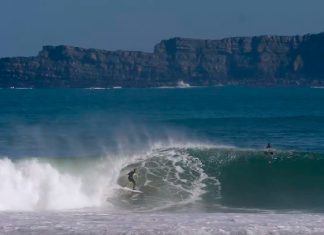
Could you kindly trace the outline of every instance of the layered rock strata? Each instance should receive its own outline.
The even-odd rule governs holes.
[[[176,86],[179,82],[197,86],[209,86],[221,84],[250,85],[259,85],[263,86],[280,85],[320,86],[324,85],[324,33],[300,36],[267,36],[227,38],[220,40],[203,40],[179,38],[174,38],[162,41],[154,47],[154,53],[131,51],[110,51],[91,49],[86,49],[68,46],[44,46],[36,57],[24,57],[4,58],[0,59],[0,87],[112,87],[116,86],[129,87],[145,87]]]

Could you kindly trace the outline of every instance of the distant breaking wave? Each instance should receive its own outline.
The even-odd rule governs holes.
[[[191,87],[189,83],[185,83],[184,81],[180,81],[177,83],[177,87],[180,88],[187,88]]]
[[[98,87],[90,87],[88,88],[84,88],[87,90],[108,90],[113,88]]]

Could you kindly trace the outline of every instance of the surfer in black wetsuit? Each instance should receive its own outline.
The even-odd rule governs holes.
[[[272,156],[273,152],[271,149],[271,145],[269,142],[266,147],[266,151],[267,149],[266,154],[271,154]]]
[[[136,169],[134,169],[134,170],[128,173],[128,177],[129,183],[130,181],[133,185],[133,190],[135,190],[136,183],[133,177],[134,177],[135,172],[136,174]]]

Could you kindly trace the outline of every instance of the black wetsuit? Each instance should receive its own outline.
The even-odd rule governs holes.
[[[135,170],[134,170],[128,173],[128,180],[133,183],[133,190],[135,190],[136,183],[133,177],[135,173]]]
[[[272,156],[273,152],[271,149],[271,146],[269,142],[266,147],[267,151],[266,150],[266,154],[271,154]]]

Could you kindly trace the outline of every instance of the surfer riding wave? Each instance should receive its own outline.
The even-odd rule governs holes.
[[[129,172],[128,174],[128,178],[129,182],[133,184],[133,185],[132,189],[135,190],[136,183],[134,179],[134,175],[136,175],[136,167],[134,170]]]

